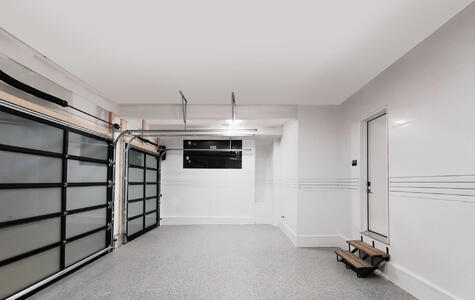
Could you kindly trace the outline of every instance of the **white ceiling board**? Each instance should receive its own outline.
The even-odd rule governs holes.
[[[238,104],[339,104],[472,2],[472,0],[329,0],[295,1],[285,0],[237,1],[219,0],[183,1],[143,0],[139,1],[109,0],[94,1],[50,0],[1,0],[0,5],[0,26],[89,84],[110,99],[122,104],[144,104],[181,103],[177,91],[181,89],[193,104],[229,104],[231,91],[236,91]]]

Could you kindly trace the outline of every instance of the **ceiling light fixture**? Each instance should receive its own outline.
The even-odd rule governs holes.
[[[229,125],[237,125],[243,122],[241,121],[243,120],[236,120],[238,119],[234,120],[230,119],[231,120],[225,120],[225,123]]]

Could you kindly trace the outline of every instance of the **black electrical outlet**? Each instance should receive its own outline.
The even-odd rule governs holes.
[[[352,166],[357,166],[357,160],[353,160],[352,162]]]

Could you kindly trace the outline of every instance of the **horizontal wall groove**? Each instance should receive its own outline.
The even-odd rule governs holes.
[[[396,195],[400,197],[452,202],[469,203],[475,203],[475,175],[471,174],[437,174],[435,175],[404,176],[390,177],[389,186],[389,191],[392,195]]]
[[[446,175],[439,174],[435,175],[422,175],[404,176],[390,176],[389,178],[397,179],[398,178],[431,178],[450,177],[474,177],[475,179],[475,174],[450,174]]]
[[[299,190],[304,191],[355,191],[359,190],[360,182],[359,178],[348,178],[343,177],[339,178],[300,178],[298,185]]]
[[[475,200],[466,200],[466,198],[464,199],[455,199],[439,198],[427,196],[428,197],[420,196],[410,195],[396,194],[395,193],[394,197],[404,198],[415,199],[419,199],[435,201],[452,202],[462,203],[475,204]]]
[[[440,187],[430,186],[391,186],[394,188],[405,188],[424,189],[443,189],[462,190],[475,190],[475,187],[463,188],[465,187],[454,187],[444,186]]]
[[[470,184],[475,184],[475,180],[473,181],[389,181],[390,184],[401,183],[453,183]]]
[[[408,190],[390,190],[391,193],[406,193],[421,194],[440,195],[452,196],[469,197],[475,197],[475,195],[463,194],[444,193],[428,192],[406,191]]]

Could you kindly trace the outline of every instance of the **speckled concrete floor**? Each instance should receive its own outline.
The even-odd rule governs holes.
[[[261,225],[205,225],[203,226],[163,226],[146,234],[34,295],[33,299],[237,299],[414,299],[413,297],[393,284],[375,275],[365,279],[358,279],[353,271],[347,270],[343,264],[337,262],[332,248],[294,248],[281,231],[276,227]]]

